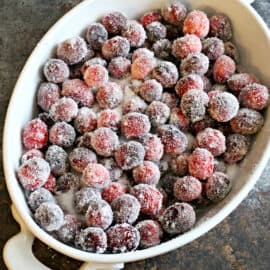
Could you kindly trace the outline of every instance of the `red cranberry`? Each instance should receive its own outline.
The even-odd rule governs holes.
[[[182,77],[177,83],[175,87],[175,90],[177,94],[181,97],[189,90],[193,89],[202,90],[204,89],[204,84],[201,76],[200,76],[196,74],[189,74],[189,75]]]
[[[83,76],[85,71],[89,66],[94,65],[100,65],[105,67],[107,66],[107,62],[106,60],[102,58],[97,56],[97,57],[92,58],[84,63],[81,67],[80,70],[80,71]]]
[[[144,56],[140,56],[134,60],[131,66],[131,77],[135,79],[143,79],[153,70],[155,63],[155,59],[152,57],[148,57],[150,56],[142,55]]]
[[[109,64],[108,69],[110,74],[113,78],[120,79],[125,77],[129,74],[131,67],[131,62],[129,59],[122,57],[114,57]]]
[[[106,187],[102,190],[102,198],[107,201],[107,202],[111,204],[115,199],[122,195],[126,193],[127,189],[128,188],[124,185],[118,182],[112,182]]]
[[[142,25],[135,20],[128,20],[126,24],[121,33],[122,36],[128,39],[129,42],[131,47],[138,47],[142,46],[146,38],[146,34],[144,29]]]
[[[156,162],[160,160],[163,155],[164,149],[164,147],[159,138],[155,135],[149,133],[142,137],[142,143],[145,149],[145,159],[148,160]]]
[[[44,75],[49,82],[54,83],[61,83],[63,82],[69,77],[70,73],[68,66],[65,62],[60,59],[49,59],[44,66],[43,71]]]
[[[39,119],[34,119],[27,123],[27,124],[24,128],[22,133],[22,137],[23,143],[25,148],[29,150],[32,149],[40,149],[47,145],[48,137],[48,130],[47,126],[44,122]]]
[[[103,15],[102,22],[103,24],[109,33],[114,35],[120,33],[122,30],[126,25],[127,21],[127,17],[123,13],[116,11],[112,11],[114,12],[107,13],[104,17]]]
[[[231,39],[232,37],[232,28],[231,23],[229,19],[226,15],[222,14],[215,14],[217,15],[213,15],[210,19],[210,35],[213,36],[217,37],[223,40],[223,41],[227,41]]]
[[[91,65],[85,70],[84,75],[84,79],[87,85],[92,88],[98,87],[107,82],[109,78],[107,69],[101,65],[99,64],[94,64],[92,65]]]
[[[174,1],[173,2],[168,4],[162,8],[161,12],[164,19],[166,21],[174,25],[180,25],[182,22],[186,15],[187,10],[185,6],[182,3]]]
[[[100,50],[105,41],[108,39],[108,33],[105,27],[100,23],[93,23],[89,26],[88,27],[86,33],[86,39],[91,47],[96,50]]]
[[[108,109],[106,110],[101,111],[99,115],[97,120],[97,124],[98,128],[103,127],[107,127],[115,131],[117,131],[120,124],[120,115],[117,111]]]
[[[46,182],[43,186],[45,189],[53,193],[57,192],[56,191],[56,178],[51,174],[50,174]]]
[[[231,76],[235,71],[236,69],[235,62],[229,56],[223,55],[218,58],[217,59],[215,63],[213,68],[213,72],[214,80],[218,83],[225,83]]]
[[[161,21],[161,14],[159,10],[154,10],[152,11],[151,11],[144,13],[142,17],[141,16],[140,21],[144,27],[145,27],[149,24],[156,21]]]
[[[157,127],[160,125],[165,124],[169,118],[170,114],[170,109],[166,104],[159,101],[153,101],[148,107],[146,111],[146,115],[147,114],[152,125],[152,126]]]

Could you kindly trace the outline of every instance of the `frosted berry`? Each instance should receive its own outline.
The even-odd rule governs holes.
[[[210,27],[209,20],[206,14],[202,11],[196,10],[192,10],[187,16],[184,21],[183,28],[183,32],[186,34],[192,34],[196,35],[200,38],[203,38],[207,36],[209,32],[209,25]]]
[[[113,35],[120,33],[122,30],[126,25],[127,21],[127,16],[122,13],[117,11],[113,11],[113,12],[108,13],[102,18],[102,22],[105,27],[110,34],[115,34]]]
[[[76,64],[83,60],[87,53],[87,45],[85,41],[81,37],[77,36],[66,40],[59,44],[58,43],[57,52],[57,57],[63,60],[68,64],[71,65]]]
[[[206,112],[206,107],[208,104],[209,99],[207,94],[203,91],[195,89],[192,89],[188,91],[182,96],[181,103],[181,109],[184,115],[193,123],[197,122],[203,119],[204,119]]]
[[[120,120],[120,115],[116,110],[112,110],[109,109],[101,111],[99,115],[97,120],[97,124],[98,128],[103,127],[107,127],[113,130],[113,131],[117,131],[120,124],[121,118]]]
[[[169,3],[162,8],[161,12],[163,17],[165,21],[169,22],[171,24],[176,25],[180,25],[185,17],[186,15],[187,10],[185,6],[181,3],[177,1],[173,1],[172,3]]]
[[[197,53],[201,52],[202,48],[202,44],[200,38],[195,35],[191,34],[191,35],[188,34],[184,36],[176,39],[175,39],[172,45],[172,53],[174,56],[174,57],[182,59],[182,58],[186,58],[190,53]]]
[[[128,39],[124,37],[118,36],[116,36],[112,38],[107,40],[103,45],[102,48],[102,53],[105,59],[110,59],[121,56],[123,57],[127,57],[130,50],[130,44]]]
[[[227,41],[231,39],[232,37],[232,28],[231,23],[228,17],[224,14],[215,14],[217,15],[213,15],[210,19],[210,35],[222,39],[223,41]]]
[[[99,64],[92,64],[86,69],[83,76],[86,83],[90,88],[94,88],[98,87],[107,82],[109,78],[107,69],[103,66]]]
[[[46,202],[50,202],[54,203],[55,201],[54,197],[51,192],[44,188],[39,188],[30,193],[30,194],[28,198],[27,202],[32,211],[36,211],[36,210],[42,203]]]
[[[111,82],[107,82],[98,88],[98,90],[96,94],[96,98],[98,103],[101,108],[112,109],[118,106],[122,102],[123,98],[123,93],[120,87],[117,83]]]
[[[146,48],[141,48],[137,49],[133,52],[132,57],[132,62],[133,62],[138,58],[142,57],[146,57],[153,58],[154,57],[154,53],[150,50]]]
[[[144,147],[145,151],[145,159],[148,160],[156,162],[160,160],[163,155],[164,149],[164,147],[161,141],[156,135],[149,133],[142,137],[142,143]]]
[[[22,164],[28,160],[35,157],[42,158],[44,157],[44,155],[40,150],[34,149],[30,149],[32,150],[29,150],[23,154],[21,158],[21,162]]]
[[[163,89],[161,84],[155,80],[153,79],[149,80],[146,80],[140,87],[140,94],[143,99],[148,102],[150,102],[161,99]]]
[[[50,116],[51,116],[54,121],[62,121],[69,122],[77,116],[78,112],[78,107],[76,103],[73,99],[64,97],[62,97],[62,98],[58,100],[53,104],[52,105],[49,111]]]
[[[179,234],[187,231],[192,228],[195,223],[196,219],[196,215],[194,210],[192,206],[187,203],[175,203],[167,208],[164,213],[163,215],[162,222],[162,227],[167,233],[172,234]]]
[[[108,229],[107,233],[108,245],[108,249],[112,251],[112,253],[122,253],[130,251],[136,250],[139,245],[140,238],[140,234],[138,230],[134,227],[126,223],[122,224],[119,224],[115,225]]]
[[[158,40],[163,39],[166,37],[167,31],[166,27],[161,23],[157,21],[151,23],[146,26],[147,36],[150,41],[154,42]]]
[[[54,83],[61,83],[63,82],[69,77],[70,73],[68,66],[65,62],[60,59],[49,59],[45,64],[43,70],[44,75],[49,82]]]
[[[93,148],[99,155],[107,157],[112,155],[114,151],[115,151],[119,144],[119,140],[118,137],[115,132],[113,132],[110,128],[102,127],[95,130],[91,137],[91,144]]]
[[[135,196],[141,205],[141,213],[148,215],[154,215],[158,213],[162,206],[162,195],[158,189],[153,186],[145,184],[140,184],[133,187],[132,187],[131,191],[131,195]]]
[[[164,92],[162,95],[161,102],[165,103],[170,109],[172,109],[176,107],[177,107],[179,100],[176,95],[168,92]]]
[[[170,119],[169,123],[177,127],[178,129],[183,130],[187,130],[189,127],[190,123],[189,119],[185,116],[180,108],[174,108],[171,110]]]
[[[145,155],[145,151],[143,146],[139,143],[135,141],[127,141],[129,142],[122,143],[116,150],[114,155],[117,163],[119,167],[125,170],[129,170],[137,166],[142,163]]]
[[[47,145],[48,137],[48,130],[47,126],[44,122],[39,119],[34,119],[30,121],[29,121],[25,127],[24,128],[22,134],[22,138],[24,147],[29,150],[32,149],[40,149]]]
[[[213,70],[213,74],[214,80],[218,83],[224,83],[232,76],[236,69],[235,63],[233,59],[232,60],[229,56],[223,55],[218,58],[217,59],[214,65]]]
[[[124,102],[123,107],[123,114],[126,114],[132,112],[144,113],[147,108],[147,105],[145,101],[138,96],[135,95],[127,101]]]
[[[134,60],[131,66],[131,77],[135,79],[143,79],[148,76],[148,75],[153,69],[155,65],[155,59],[152,57],[148,57],[150,56],[142,55],[144,56],[140,56]]]
[[[230,57],[237,63],[240,61],[240,54],[237,48],[232,42],[229,41],[224,43],[225,51],[225,55],[229,56]]]
[[[35,157],[23,163],[19,168],[17,174],[18,172],[18,177],[20,182],[23,187],[24,188],[28,190],[33,190],[39,188],[45,184],[50,174],[50,167],[48,163],[43,159]]]
[[[87,148],[81,147],[77,147],[79,148],[74,148],[69,154],[69,161],[71,166],[74,170],[78,172],[82,172],[86,166],[90,163],[97,163],[97,158],[95,153]]]
[[[113,78],[120,79],[126,77],[130,72],[131,66],[131,62],[129,59],[119,56],[121,57],[116,57],[111,60],[108,67],[109,73]]]
[[[144,221],[140,221],[136,226],[136,227],[140,233],[141,238],[140,241],[140,247],[143,248],[147,248],[152,247],[158,245],[161,241],[163,234],[162,228],[161,227],[159,223],[153,220],[142,220]]]
[[[230,89],[235,92],[237,93],[239,92],[245,87],[250,84],[257,83],[258,83],[258,81],[255,76],[249,73],[237,73],[239,74],[234,74],[229,78],[227,82]]]
[[[103,229],[104,230],[108,228],[111,224],[113,220],[113,214],[112,210],[110,206],[106,201],[102,200],[97,201],[93,200],[90,201],[90,202],[85,216],[87,225],[91,227],[99,227]]]
[[[47,112],[48,112],[52,104],[54,104],[60,97],[60,90],[58,85],[53,83],[48,82],[44,82],[42,83],[41,83],[37,91],[37,103],[40,107],[43,110]]]
[[[122,133],[126,138],[137,138],[142,136],[146,134],[150,131],[150,124],[149,120],[147,116],[143,114],[134,112],[135,113],[129,113],[123,116],[121,123],[121,127]]]
[[[118,181],[122,175],[123,174],[123,170],[118,166],[114,158],[104,158],[106,159],[101,159],[100,158],[99,163],[106,167],[110,174],[110,177],[112,181]]]
[[[206,195],[208,199],[215,202],[219,201],[225,198],[229,192],[231,188],[231,181],[229,177],[225,174],[220,172],[216,172],[211,176],[209,177],[206,183],[205,188]]]
[[[129,42],[131,47],[138,47],[142,46],[146,38],[146,34],[144,29],[142,25],[138,22],[135,20],[128,20],[126,24],[121,33],[122,36],[128,39]]]
[[[159,10],[152,10],[154,11],[150,11],[143,14],[143,15],[140,19],[141,24],[145,27],[151,23],[157,21],[161,21],[161,14]]]
[[[78,248],[88,252],[94,252],[100,254],[104,253],[106,251],[107,247],[107,238],[106,234],[101,228],[95,227],[89,227],[80,231],[76,234],[75,241],[75,246]]]
[[[75,140],[76,134],[74,129],[73,126],[70,125],[65,122],[58,122],[54,124],[49,131],[49,141],[53,144],[55,144],[62,147],[68,147],[72,146]]]
[[[69,97],[73,99],[77,102],[79,106],[85,106],[90,107],[93,105],[94,101],[94,96],[92,91],[85,83],[85,82],[79,79],[73,79],[71,80],[66,80],[62,85],[62,89],[61,94],[64,96]]]
[[[45,155],[46,161],[50,164],[51,172],[54,174],[52,175],[58,176],[63,174],[67,171],[69,167],[68,160],[68,155],[64,149],[56,145],[51,145],[47,150]]]
[[[207,56],[202,53],[192,53],[187,56],[187,57],[183,59],[180,65],[180,71],[182,76],[186,76],[190,74],[190,73],[194,73],[199,75],[203,75],[208,71],[209,65],[209,60]]]
[[[86,39],[92,48],[96,50],[100,50],[105,41],[108,39],[108,33],[106,29],[102,24],[98,23],[93,23],[87,28],[86,33]]]
[[[270,98],[269,97],[269,91],[266,86],[260,84],[254,83],[246,86],[242,89],[239,95],[239,100],[242,106],[252,109],[259,110],[261,110],[265,108],[269,105]]]
[[[66,192],[71,191],[69,190],[75,191],[79,189],[81,185],[80,180],[78,176],[72,173],[69,172],[62,175],[57,179],[56,184],[56,191],[59,192]]]
[[[92,58],[84,63],[81,67],[80,70],[80,71],[83,76],[85,71],[89,66],[94,65],[100,65],[106,67],[107,65],[107,61],[101,57],[97,56],[97,57]]]
[[[204,84],[201,76],[200,76],[196,74],[189,74],[189,75],[182,77],[177,83],[175,87],[175,90],[177,94],[181,97],[189,90],[193,89],[202,90],[204,89]]]
[[[232,118],[236,116],[239,108],[239,104],[238,101],[235,96],[230,93],[226,92],[217,92],[210,100],[208,110],[212,118],[218,121],[219,122],[227,122],[231,120]]]
[[[218,156],[224,153],[226,149],[226,147],[225,136],[219,130],[210,128],[206,128],[198,133],[196,137],[195,144],[194,142],[195,147],[205,148],[211,152],[214,156]]]
[[[189,155],[188,153],[184,153],[182,154],[181,154],[175,158],[171,160],[170,165],[171,169],[175,175],[180,176],[184,176],[188,174],[188,161]]]
[[[156,57],[157,57],[164,60],[168,60],[170,58],[172,49],[172,44],[170,40],[166,39],[159,39],[161,40],[157,40],[152,46],[152,49]]]
[[[185,202],[189,202],[194,200],[197,199],[200,195],[202,191],[202,185],[200,181],[196,178],[192,176],[186,176],[182,178],[180,178],[175,182],[174,187],[174,195],[177,199],[182,201]]]
[[[225,50],[223,41],[221,39],[214,37],[210,37],[212,38],[206,38],[206,39],[202,41],[202,50],[205,55],[211,60],[215,60],[219,57],[224,54]]]
[[[178,79],[179,76],[178,71],[176,67],[173,63],[166,61],[162,61],[154,68],[152,76],[155,79],[161,83],[163,87],[168,88],[173,87],[176,83]]]
[[[249,137],[239,134],[232,134],[228,136],[226,140],[226,151],[224,154],[224,161],[230,164],[232,164],[240,161],[244,158],[247,153],[251,142]]]
[[[73,203],[74,208],[77,213],[82,214],[84,215],[86,212],[88,208],[90,201],[102,200],[101,199],[101,195],[99,190],[97,189],[92,188],[88,187],[84,187],[78,191],[74,194]]]
[[[165,104],[159,101],[153,101],[148,107],[146,111],[146,113],[148,116],[152,125],[152,126],[157,127],[160,125],[165,124],[169,118],[170,114],[170,108]]]
[[[44,229],[49,232],[57,230],[64,224],[64,214],[61,208],[57,205],[53,203],[49,202],[44,202],[37,208],[35,212],[34,217],[38,224]]]
[[[161,140],[164,146],[164,150],[167,154],[172,155],[176,155],[180,154],[186,150],[187,144],[188,143],[186,135],[173,125],[163,125],[158,128],[158,129],[157,133]]]
[[[119,182],[111,182],[107,187],[102,190],[102,199],[106,200],[110,205],[116,198],[117,198],[122,195],[126,193],[127,189],[127,187],[121,183]]]
[[[189,157],[189,171],[191,175],[197,178],[202,180],[206,179],[212,175],[214,167],[214,158],[212,154],[207,149],[201,148],[196,148]]]
[[[133,172],[132,170],[133,177],[136,183],[141,184],[139,183],[153,185],[157,184],[160,178],[160,174],[159,167],[154,163],[150,161],[144,161],[143,163],[133,169]]]
[[[74,121],[74,126],[77,131],[82,134],[88,132],[95,130],[97,126],[97,116],[95,112],[91,109],[87,107],[81,107],[83,108],[79,109],[78,113]]]

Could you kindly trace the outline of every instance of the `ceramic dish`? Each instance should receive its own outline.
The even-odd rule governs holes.
[[[6,245],[4,251],[4,258],[9,269],[13,270],[21,268],[29,270],[44,270],[48,268],[40,264],[34,257],[31,250],[32,240],[36,237],[54,249],[66,255],[85,262],[81,269],[121,269],[124,262],[136,261],[166,253],[190,242],[207,232],[220,222],[238,206],[255,184],[267,162],[270,155],[270,110],[267,111],[265,125],[256,138],[247,157],[237,170],[232,190],[224,200],[201,213],[194,228],[186,233],[152,248],[121,254],[96,254],[84,252],[61,243],[49,235],[38,226],[32,218],[23,194],[16,177],[16,171],[19,165],[19,160],[22,151],[21,140],[21,131],[26,122],[33,116],[35,109],[35,95],[38,84],[41,80],[40,68],[52,54],[56,44],[68,38],[82,33],[88,24],[99,19],[101,15],[112,10],[118,10],[127,14],[129,18],[135,18],[139,16],[145,11],[162,7],[165,1],[160,0],[139,0],[135,1],[117,0],[85,0],[56,23],[38,44],[28,60],[18,80],[9,105],[5,123],[3,153],[4,167],[6,182],[13,204],[12,208],[15,217],[21,225],[21,232],[10,240]],[[214,12],[223,12],[229,16],[233,24],[235,41],[241,52],[242,65],[247,67],[256,74],[264,84],[270,85],[270,67],[269,63],[270,41],[270,34],[266,25],[249,4],[252,1],[230,0],[223,1],[217,0],[185,1],[189,8],[206,10],[209,15]]]

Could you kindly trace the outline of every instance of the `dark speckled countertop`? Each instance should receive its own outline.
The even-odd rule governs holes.
[[[219,225],[199,239],[184,247],[162,256],[134,263],[126,264],[125,270],[177,270],[181,269],[196,270],[263,270],[270,269],[270,164],[269,162],[260,179],[253,190],[237,209]],[[19,73],[23,66],[25,61],[37,43],[53,23],[74,6],[80,2],[79,0],[0,0],[0,124],[0,132],[2,132],[5,115],[11,93]],[[18,226],[10,213],[10,200],[5,186],[2,166],[0,172],[0,211],[1,215],[0,232],[0,244],[1,250],[8,239],[18,231]],[[38,241],[35,241],[33,248],[37,257],[54,270],[76,270],[81,263],[70,259],[57,253]],[[270,0],[258,0],[252,5],[270,26]],[[6,269],[1,257],[0,264],[0,269]]]

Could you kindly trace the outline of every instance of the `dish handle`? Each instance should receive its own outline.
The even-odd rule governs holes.
[[[16,270],[20,269],[25,270],[52,270],[44,265],[33,255],[32,250],[32,245],[35,237],[27,228],[23,221],[15,209],[14,205],[12,205],[11,208],[13,216],[20,226],[21,230],[20,232],[8,240],[4,247],[3,252],[3,258],[6,265],[9,270]],[[123,263],[113,264],[102,264],[91,262],[85,262],[80,268],[79,270],[118,270],[123,269],[124,265]]]

